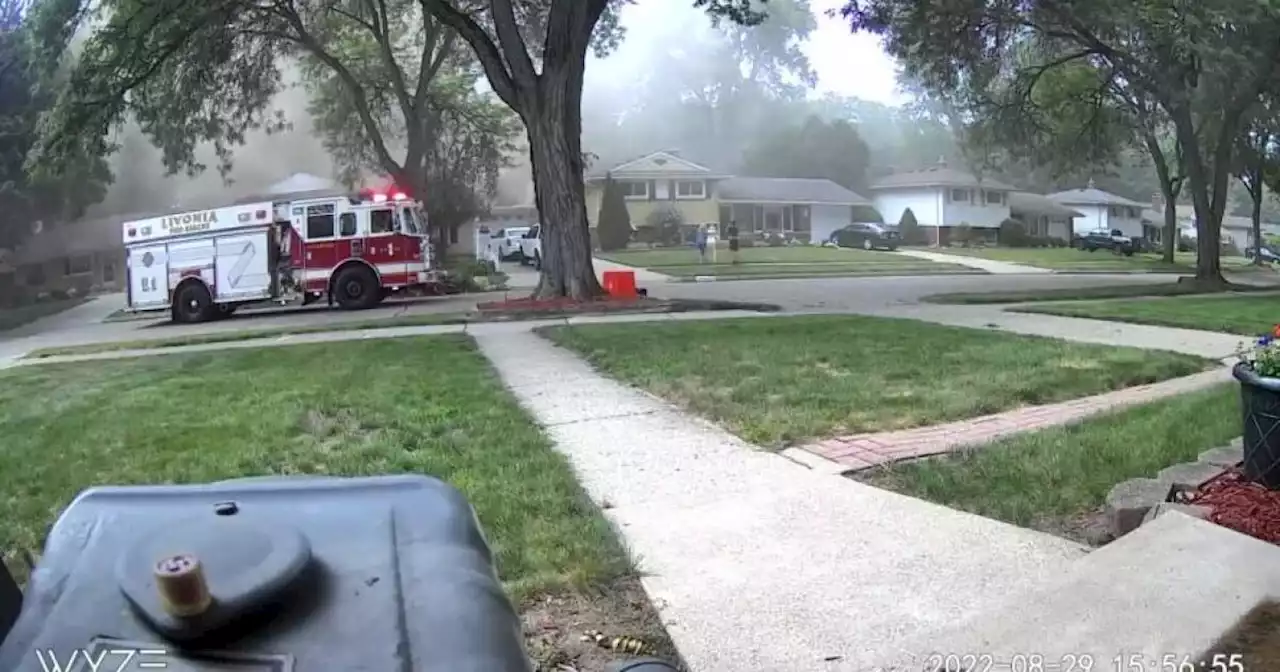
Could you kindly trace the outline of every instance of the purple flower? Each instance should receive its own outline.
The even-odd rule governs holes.
[[[1258,347],[1265,347],[1271,345],[1275,340],[1273,336],[1269,335],[1264,335],[1259,337],[1256,343]]]

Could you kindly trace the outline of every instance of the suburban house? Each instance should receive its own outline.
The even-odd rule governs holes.
[[[1221,224],[1221,242],[1235,247],[1241,252],[1254,245],[1252,217],[1246,216],[1224,215]],[[1161,239],[1164,220],[1164,204],[1155,198],[1151,208],[1143,211],[1144,228],[1155,234],[1154,238],[1149,235],[1148,239],[1158,243]],[[1180,235],[1193,239],[1197,238],[1194,208],[1192,204],[1179,204],[1174,207]],[[1265,241],[1267,235],[1280,235],[1280,225],[1263,220],[1260,227]]]
[[[1023,224],[1029,236],[1044,238],[1055,238],[1070,243],[1074,229],[1074,219],[1085,216],[1080,212],[1068,207],[1046,196],[1027,192],[1009,192],[1008,197],[1010,218]]]
[[[539,223],[538,213],[535,205],[516,205],[512,206],[492,206],[488,212],[462,227],[456,243],[449,246],[448,254],[473,255],[477,249],[484,249],[480,242],[480,237],[495,234],[507,228],[531,227]]]
[[[1073,234],[1081,235],[1100,229],[1110,231],[1119,230],[1124,235],[1140,239],[1144,235],[1143,218],[1142,212],[1148,205],[1095,188],[1092,178],[1086,187],[1049,194],[1048,198],[1079,212],[1083,215],[1073,221]]]
[[[743,234],[778,233],[804,241],[824,240],[834,231],[852,222],[857,211],[872,205],[868,200],[827,179],[737,177],[710,169],[680,156],[678,152],[668,150],[655,152],[588,176],[586,182],[587,213],[591,226],[596,226],[606,177],[610,176],[623,188],[632,226],[638,229],[669,211],[687,225],[714,224],[723,228],[733,220]]]
[[[967,225],[971,231],[995,243],[1000,224],[1011,216],[1009,194],[1017,190],[1012,186],[992,179],[984,179],[963,171],[947,167],[944,161],[935,166],[922,170],[890,174],[873,182],[870,187],[874,204],[886,223],[897,224],[909,208],[927,238],[939,244],[947,244],[951,229]]]
[[[9,262],[13,269],[12,286],[31,298],[44,293],[73,291],[80,295],[98,291],[119,291],[123,288],[125,269],[122,227],[124,221],[149,217],[153,214],[139,214],[93,218],[54,227],[45,227],[32,235],[13,252]]]

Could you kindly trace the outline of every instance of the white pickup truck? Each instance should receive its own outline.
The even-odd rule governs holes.
[[[520,241],[520,262],[522,265],[532,263],[535,269],[540,270],[542,260],[541,256],[540,229],[540,225],[534,225],[526,232]]]

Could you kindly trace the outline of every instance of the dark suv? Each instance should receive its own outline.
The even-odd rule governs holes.
[[[1104,229],[1097,229],[1076,238],[1075,245],[1080,250],[1092,252],[1102,249],[1110,250],[1115,253],[1127,256],[1132,256],[1136,250],[1135,242],[1118,229],[1108,231]]]

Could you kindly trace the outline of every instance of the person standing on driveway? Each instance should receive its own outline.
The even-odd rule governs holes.
[[[739,264],[739,232],[735,221],[731,221],[726,231],[726,233],[729,243],[729,248],[731,255],[731,264]]]
[[[694,244],[698,251],[700,264],[706,262],[707,236],[706,226],[699,225],[695,231]]]

